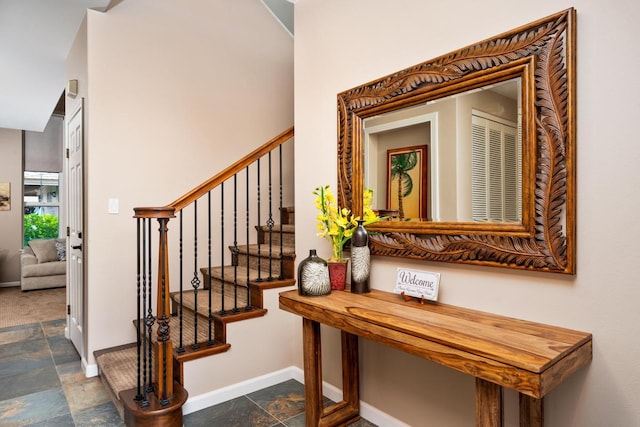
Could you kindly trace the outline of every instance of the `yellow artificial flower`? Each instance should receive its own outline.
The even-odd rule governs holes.
[[[318,237],[324,237],[331,243],[332,249],[332,256],[329,261],[343,261],[342,255],[344,246],[351,238],[360,218],[352,215],[350,210],[346,208],[339,208],[335,197],[328,185],[322,186],[316,188],[313,193],[316,197],[314,203],[316,207],[320,212],[316,217],[317,221]],[[364,221],[363,225],[368,225],[377,221],[380,219],[371,207],[372,193],[372,189],[365,189],[363,196],[363,217]]]

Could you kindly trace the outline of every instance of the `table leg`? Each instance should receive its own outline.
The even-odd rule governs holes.
[[[319,425],[319,421],[321,417],[323,408],[322,403],[322,383],[321,352],[321,346],[320,323],[304,318],[303,319],[303,351],[304,365],[305,395],[306,427],[315,427]]]
[[[543,399],[539,399],[523,394],[519,394],[520,420],[520,427],[543,427],[544,423],[543,412]]]
[[[341,333],[342,341],[342,370],[343,392],[343,399],[354,411],[359,413],[359,367],[358,344],[358,336],[344,332]]]
[[[476,378],[476,427],[502,427],[502,387],[494,383],[478,378]]]
[[[320,324],[307,318],[303,318],[303,348],[304,366],[306,427],[348,426],[360,419],[359,410],[359,387],[358,340],[357,336],[345,332],[341,332],[342,342],[342,362],[343,400],[323,409],[322,376],[321,338]]]

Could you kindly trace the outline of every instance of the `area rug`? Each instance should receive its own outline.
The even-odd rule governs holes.
[[[34,290],[23,293],[19,287],[6,287],[0,289],[0,328],[65,318],[66,314],[66,288],[59,288],[39,290]]]

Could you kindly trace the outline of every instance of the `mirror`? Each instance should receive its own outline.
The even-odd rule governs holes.
[[[410,107],[363,119],[364,145],[364,186],[374,190],[373,208],[380,211],[392,212],[397,219],[405,221],[488,222],[520,222],[522,201],[521,78],[518,77]]]
[[[338,194],[341,206],[348,206],[357,214],[362,213],[362,196],[364,188],[374,189],[373,207],[385,216],[385,220],[370,226],[372,254],[575,274],[574,242],[575,238],[575,9],[569,9],[530,24],[338,94]]]

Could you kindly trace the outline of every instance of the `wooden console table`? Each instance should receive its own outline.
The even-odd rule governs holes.
[[[476,377],[476,426],[487,427],[501,426],[502,420],[502,386],[518,391],[520,396],[520,426],[543,426],[543,396],[592,359],[592,334],[437,303],[421,304],[414,300],[405,302],[400,295],[379,291],[361,295],[336,290],[323,297],[302,297],[294,290],[281,293],[279,299],[281,309],[303,316],[303,344],[307,426],[345,426],[359,420],[358,336],[387,345]],[[321,348],[320,323],[341,330],[342,356],[343,401],[323,409],[322,396]]]

